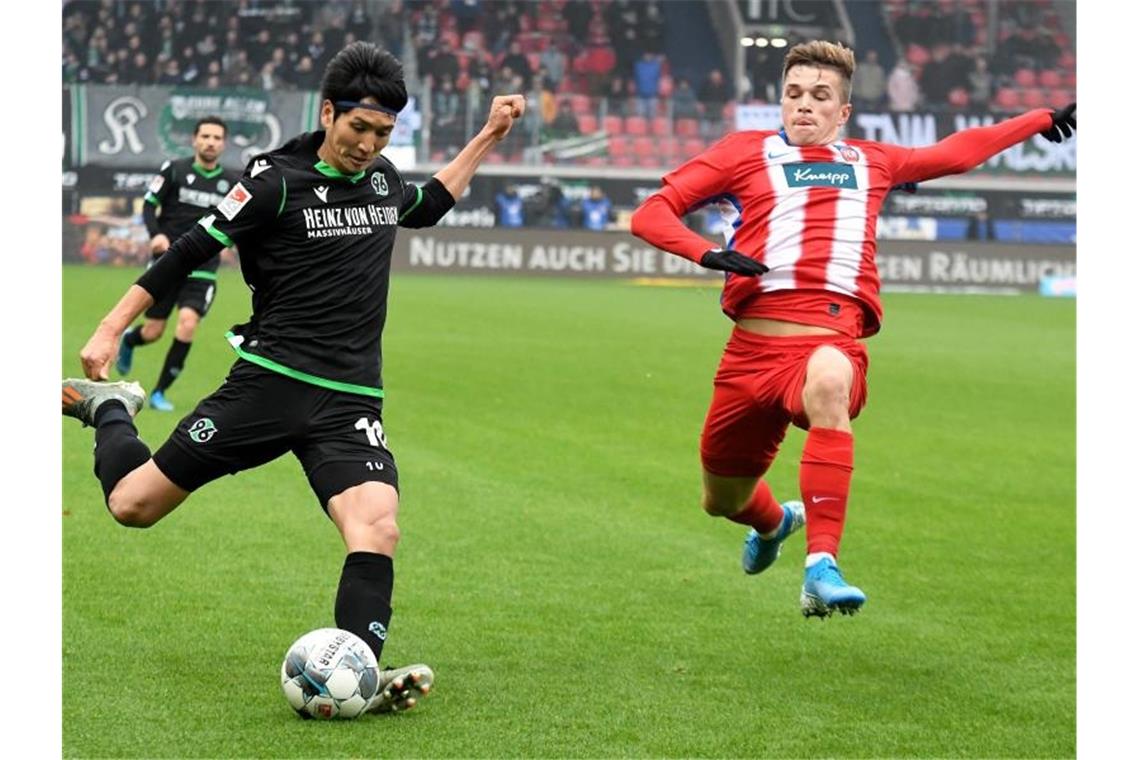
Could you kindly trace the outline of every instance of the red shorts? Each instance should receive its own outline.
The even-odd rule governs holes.
[[[868,357],[863,343],[842,335],[766,336],[734,328],[727,344],[714,380],[714,392],[701,437],[701,457],[704,468],[711,473],[728,477],[763,476],[774,459],[790,422],[806,430],[808,423],[803,407],[802,395],[808,361],[817,348],[827,345],[837,348],[849,358],[854,369],[849,408],[850,417],[854,420],[866,402]]]

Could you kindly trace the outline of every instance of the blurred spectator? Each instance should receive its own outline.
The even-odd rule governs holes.
[[[687,78],[682,78],[677,79],[672,97],[673,101],[673,112],[675,118],[690,118],[695,119],[700,117],[700,108],[695,94]]]
[[[539,191],[529,199],[528,205],[533,211],[533,215],[528,213],[528,218],[533,218],[533,226],[553,228],[567,228],[569,224],[569,202],[557,181],[550,177],[542,177]]]
[[[589,197],[583,200],[581,204],[582,218],[582,226],[589,230],[604,231],[615,218],[612,203],[600,186],[595,185],[591,188]]]
[[[512,228],[522,227],[525,223],[525,215],[524,204],[514,185],[508,185],[504,190],[496,195],[495,200],[497,208],[497,220],[498,226]]]
[[[432,90],[432,142],[433,148],[444,150],[449,156],[458,151],[462,136],[461,109],[460,98],[454,87],[454,82],[450,76],[444,76]]]
[[[639,115],[650,119],[656,115],[657,101],[662,69],[662,57],[647,50],[642,53],[642,58],[634,65],[633,77],[637,99],[637,111]]]
[[[291,73],[291,80],[293,85],[299,89],[314,90],[319,88],[322,74],[315,69],[312,57],[306,54],[300,57],[297,62]]]
[[[946,104],[948,93],[956,85],[952,80],[953,73],[948,59],[949,49],[944,45],[938,45],[933,50],[931,59],[922,70],[919,84],[926,103],[932,106],[942,106]]]
[[[584,42],[588,38],[590,21],[593,17],[594,13],[589,0],[568,0],[562,11],[562,16],[567,20],[569,36],[578,43]]]
[[[521,11],[515,2],[495,2],[492,6],[492,16],[484,26],[488,31],[488,39],[490,51],[493,55],[498,55],[508,48],[512,40],[516,38],[520,30],[520,24],[519,20]]]
[[[854,73],[852,85],[852,95],[855,108],[870,111],[875,111],[881,109],[886,93],[886,74],[878,59],[878,51],[870,47],[866,52],[864,60],[858,63]]]
[[[988,214],[987,210],[983,209],[976,212],[970,219],[967,227],[966,238],[970,240],[978,240],[980,241],[996,239],[993,223]]]
[[[968,90],[969,94],[970,105],[979,110],[987,109],[993,94],[993,77],[989,70],[987,61],[985,57],[979,56],[974,59],[974,69],[968,75],[969,86]]]
[[[606,105],[608,114],[614,116],[626,116],[631,115],[629,107],[629,80],[619,76],[615,76],[610,80],[609,89],[606,95]]]
[[[561,85],[565,74],[567,59],[565,54],[552,42],[540,53],[540,65],[547,71],[546,75],[550,81],[551,89],[557,92]]]
[[[574,113],[571,104],[568,100],[564,100],[559,104],[556,116],[549,124],[548,133],[552,139],[562,139],[580,136],[581,132],[577,117]]]
[[[398,58],[402,56],[404,40],[404,10],[402,0],[389,0],[382,4],[377,24],[380,36],[379,43],[386,49]]]
[[[480,0],[450,0],[450,10],[451,14],[456,20],[458,26],[458,30],[461,35],[474,29],[480,20],[482,10]]]
[[[529,90],[532,85],[533,74],[534,74],[526,55],[523,54],[521,45],[517,39],[511,42],[507,53],[500,62],[500,66],[509,68],[514,72],[522,76],[524,90]]]
[[[720,132],[722,125],[724,108],[727,102],[732,99],[732,92],[722,73],[719,69],[711,69],[706,80],[699,90],[698,97],[703,107],[702,129],[709,134],[716,134]]]
[[[909,112],[915,109],[921,98],[919,86],[912,73],[910,64],[900,58],[893,69],[888,79],[887,88],[889,110],[894,111]]]
[[[448,48],[441,45],[436,45],[428,52],[426,68],[420,71],[425,75],[431,77],[434,84],[446,78],[456,81],[459,76],[460,68],[457,56]]]
[[[655,54],[662,54],[664,50],[665,23],[664,18],[658,3],[654,0],[650,0],[639,7],[641,12],[638,27],[640,38],[640,44],[643,49]]]

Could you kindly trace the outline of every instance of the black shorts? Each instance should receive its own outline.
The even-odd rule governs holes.
[[[322,507],[327,510],[328,499],[349,488],[368,481],[384,482],[398,489],[398,476],[394,457],[388,449],[381,421],[382,399],[332,390],[290,378],[239,359],[220,388],[200,402],[195,410],[181,420],[173,433],[152,458],[160,471],[181,489],[191,492],[224,475],[260,466],[290,451],[297,457]]]
[[[180,308],[190,308],[197,312],[200,317],[206,317],[216,294],[216,280],[193,277],[187,277],[181,287],[173,290],[160,301],[156,301],[145,311],[145,317],[149,319],[166,320],[176,305]]]

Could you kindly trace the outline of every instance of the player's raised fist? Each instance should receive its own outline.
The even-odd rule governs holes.
[[[521,117],[525,111],[525,98],[520,94],[494,96],[488,118],[487,127],[497,141],[503,139],[509,132],[515,121]]]
[[[117,336],[109,334],[101,329],[97,329],[80,352],[80,358],[84,374],[90,380],[108,380],[110,363],[117,345]]]

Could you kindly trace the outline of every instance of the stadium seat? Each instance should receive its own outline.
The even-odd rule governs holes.
[[[575,93],[568,96],[573,113],[579,116],[593,112],[592,105],[588,95],[579,93]]]
[[[676,134],[681,137],[696,137],[699,133],[699,124],[698,120],[691,118],[682,118],[676,120]]]
[[[645,135],[649,133],[648,122],[644,117],[636,116],[627,116],[624,121],[624,132],[630,135]]]
[[[923,66],[930,61],[931,55],[928,49],[920,45],[912,44],[908,46],[905,57],[908,62],[915,66]]]
[[[685,140],[682,146],[682,152],[686,159],[690,158],[702,152],[705,148],[704,142],[698,138],[690,138]]]
[[[1028,109],[1040,108],[1045,107],[1047,100],[1043,90],[1035,87],[1027,89],[1022,91],[1020,99],[1021,107]]]
[[[604,118],[602,126],[605,131],[611,135],[619,135],[624,132],[623,125],[623,120],[621,116],[609,115]]]
[[[660,136],[670,136],[673,132],[673,127],[668,117],[663,117],[659,116],[654,118],[651,123],[651,131],[653,135]]]
[[[1058,60],[1058,64],[1062,69],[1069,70],[1075,70],[1076,60],[1074,53],[1070,50],[1066,49],[1061,54]]]
[[[1077,79],[1075,71],[1066,71],[1062,77],[1062,83],[1064,87],[1071,90],[1075,90],[1077,86]]]
[[[670,157],[679,152],[680,142],[677,138],[670,136],[665,136],[656,138],[656,150],[659,155],[666,157]]]
[[[638,166],[649,168],[663,166],[663,157],[653,154],[651,155],[637,157],[637,161],[636,162]]]
[[[640,136],[633,139],[633,151],[634,155],[640,158],[657,155],[658,150],[657,139],[647,136]]]
[[[578,117],[579,130],[584,134],[591,134],[598,131],[598,119],[592,114],[580,114]]]
[[[1039,85],[1044,88],[1058,88],[1062,86],[1062,77],[1059,71],[1051,69],[1040,72],[1038,79]]]
[[[997,108],[1001,110],[1014,110],[1018,108],[1020,101],[1017,91],[1007,87],[1003,87],[998,90],[994,98],[994,103]]]
[[[1021,68],[1016,71],[1013,78],[1016,85],[1021,89],[1037,87],[1037,78],[1035,73],[1032,69],[1026,68]]]
[[[608,143],[609,152],[612,157],[628,156],[632,154],[631,146],[627,138],[623,136],[609,136]]]
[[[1056,89],[1049,92],[1047,99],[1047,106],[1056,109],[1062,108],[1075,101],[1075,93],[1065,89]]]
[[[619,167],[630,167],[635,165],[635,160],[633,156],[627,155],[620,156],[614,157],[611,160],[611,165]]]

